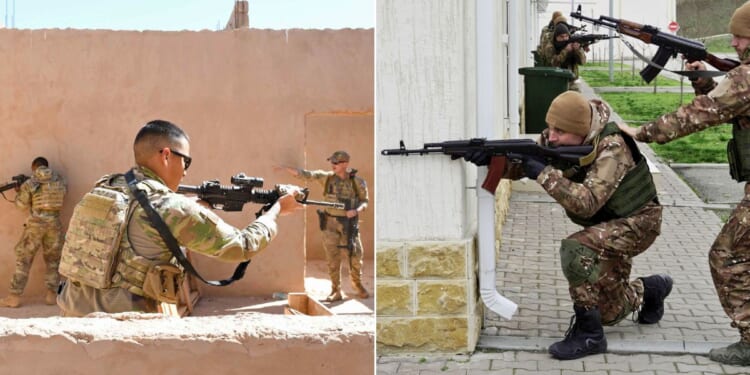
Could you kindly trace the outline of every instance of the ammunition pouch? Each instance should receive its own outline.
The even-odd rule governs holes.
[[[325,230],[327,226],[327,214],[324,210],[318,209],[317,211],[319,222],[319,227],[321,231]]]
[[[184,278],[184,273],[178,267],[168,264],[157,264],[152,266],[146,273],[142,288],[145,296],[160,302],[164,302],[172,304],[176,304],[178,301],[179,290]]]
[[[741,129],[736,124],[733,128],[733,138],[727,143],[727,154],[730,172],[732,179],[741,182],[750,180],[750,129]]]

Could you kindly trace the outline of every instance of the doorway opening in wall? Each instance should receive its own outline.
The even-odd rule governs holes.
[[[374,314],[374,208],[376,200],[374,188],[374,160],[375,156],[374,133],[374,117],[372,112],[326,112],[322,113],[310,113],[305,116],[305,133],[304,168],[308,170],[331,170],[331,163],[326,159],[338,150],[347,151],[351,158],[349,166],[357,170],[357,175],[367,182],[369,201],[368,208],[361,216],[359,223],[364,256],[362,283],[370,293],[370,298],[362,300],[357,299],[355,291],[350,282],[348,264],[345,256],[342,262],[341,283],[344,300],[327,304],[335,314]],[[305,247],[306,251],[305,288],[308,294],[319,299],[325,298],[331,292],[331,285],[321,232],[318,223],[318,216],[315,207],[307,207],[305,214]],[[310,182],[307,186],[310,190],[310,200],[324,200],[322,184]]]

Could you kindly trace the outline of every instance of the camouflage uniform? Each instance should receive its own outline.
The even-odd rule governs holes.
[[[10,292],[17,295],[22,295],[28,280],[29,271],[36,253],[41,249],[46,266],[45,283],[47,290],[56,292],[59,282],[58,268],[63,240],[63,234],[61,222],[59,217],[62,206],[63,198],[67,191],[66,183],[64,178],[46,166],[38,166],[30,178],[21,185],[15,200],[15,205],[22,210],[28,210],[29,215],[24,225],[23,235],[15,247],[16,261],[15,271],[10,286]]]
[[[191,198],[175,193],[168,189],[157,175],[145,167],[139,167],[134,169],[137,180],[160,187],[152,191],[147,191],[148,198],[154,208],[160,215],[180,245],[195,252],[229,262],[238,262],[248,260],[266,247],[276,235],[277,227],[274,220],[263,216],[241,230],[229,225],[209,209],[202,206]],[[151,262],[158,263],[167,262],[174,258],[156,229],[152,225],[141,206],[137,205],[127,226],[127,238],[120,243],[121,254],[113,280],[114,287],[106,289],[98,289],[76,282],[67,282],[58,299],[58,303],[65,316],[82,316],[92,312],[156,311],[156,302],[144,296],[129,264],[133,260],[127,258],[127,254],[134,254]],[[124,184],[124,179],[116,180]],[[101,181],[109,178],[105,176]]]
[[[355,209],[361,205],[368,202],[368,193],[366,182],[358,176],[342,179],[332,171],[316,170],[312,171],[297,169],[299,179],[318,182],[323,188],[325,200],[329,202],[341,202],[351,209]],[[346,247],[348,240],[346,231],[342,223],[346,218],[346,210],[331,208],[326,208],[326,226],[322,233],[324,247],[326,254],[330,279],[334,290],[340,290],[340,277],[342,258],[342,251],[347,251]],[[361,285],[363,258],[363,246],[358,232],[349,259],[349,272],[352,285]]]
[[[750,69],[749,60],[745,59],[741,65],[729,71],[724,79],[718,85],[711,79],[701,78],[693,84],[697,96],[692,102],[681,107],[674,112],[661,116],[655,121],[643,125],[636,133],[636,139],[641,141],[663,143],[723,123],[734,122],[737,130],[750,131],[750,108],[747,103],[747,98],[750,94]],[[746,183],[744,196],[719,233],[709,252],[709,263],[717,293],[724,310],[732,321],[731,325],[739,329],[742,343],[750,343],[750,274],[750,266],[747,261],[750,257],[750,184]]]
[[[542,47],[539,57],[542,66],[546,66],[557,67],[570,70],[574,76],[569,82],[568,89],[578,91],[580,91],[575,82],[579,77],[579,71],[578,66],[586,63],[586,56],[583,50],[579,49],[575,49],[571,51],[563,49],[558,52],[555,46],[553,37],[550,37]]]
[[[643,304],[644,285],[641,279],[630,280],[632,258],[646,250],[660,233],[662,207],[653,200],[626,217],[616,218],[585,226],[582,230],[571,235],[565,241],[574,241],[594,251],[595,255],[583,256],[579,259],[584,269],[598,264],[599,272],[595,279],[590,278],[578,283],[569,282],[569,291],[575,305],[588,309],[598,306],[601,313],[601,322],[605,325],[614,325]],[[605,206],[613,195],[626,174],[634,168],[636,164],[629,148],[619,133],[611,134],[598,139],[609,118],[610,110],[606,104],[598,102],[594,114],[589,134],[583,144],[593,144],[597,140],[595,161],[578,173],[586,175],[578,183],[564,171],[550,166],[544,168],[536,180],[570,215],[590,219]],[[547,144],[548,129],[544,130],[540,143]]]

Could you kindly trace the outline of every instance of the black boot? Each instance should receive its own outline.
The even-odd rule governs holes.
[[[575,314],[571,319],[571,324],[564,339],[551,345],[548,351],[554,358],[562,360],[577,359],[588,355],[602,353],[606,352],[607,346],[607,342],[603,332],[599,310],[595,307],[587,311],[582,307],[574,306]]]
[[[663,274],[658,274],[647,277],[641,279],[644,285],[644,291],[643,304],[640,311],[638,321],[642,324],[655,324],[661,319],[664,313],[664,299],[670,294],[673,284],[673,280],[669,275]]]

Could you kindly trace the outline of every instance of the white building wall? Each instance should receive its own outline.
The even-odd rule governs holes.
[[[471,138],[474,134],[476,125],[475,2],[460,0],[377,0],[376,7],[376,89],[377,190],[381,198],[377,205],[377,239],[390,241],[409,240],[451,240],[472,236],[469,207],[475,207],[474,192],[467,191],[467,185],[474,186],[475,170],[462,160],[454,161],[442,154],[418,156],[381,156],[379,151],[386,148],[398,148],[400,139],[405,141],[407,148],[421,148],[424,143]]]

